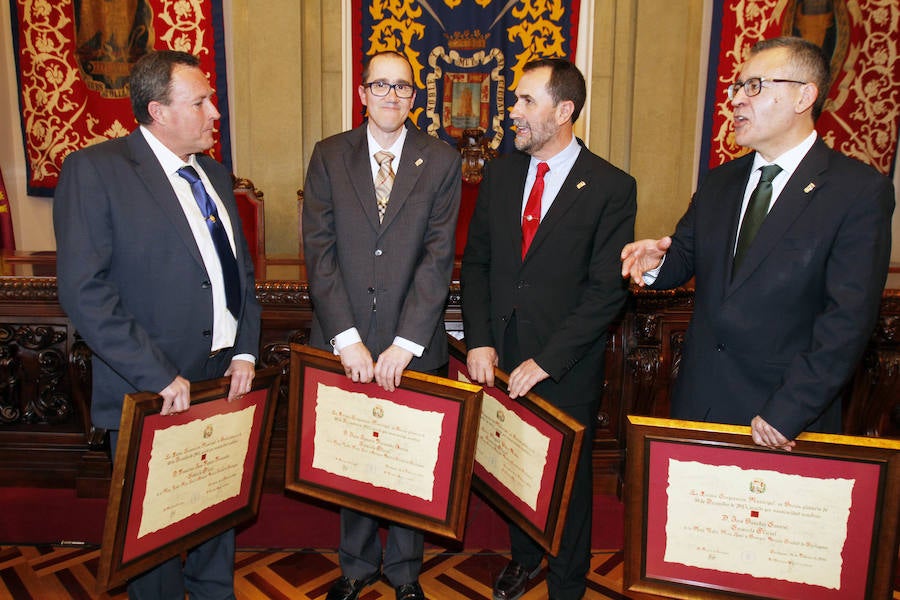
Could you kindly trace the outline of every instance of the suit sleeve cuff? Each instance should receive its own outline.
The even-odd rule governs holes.
[[[642,274],[642,279],[646,285],[651,286],[654,284],[665,261],[665,256],[664,254],[658,267],[647,271]]]

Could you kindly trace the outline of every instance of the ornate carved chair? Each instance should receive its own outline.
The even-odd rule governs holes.
[[[254,263],[255,275],[257,280],[265,279],[266,274],[265,231],[265,221],[263,197],[263,193],[257,190],[250,179],[240,178],[233,175],[233,189],[244,234]]]

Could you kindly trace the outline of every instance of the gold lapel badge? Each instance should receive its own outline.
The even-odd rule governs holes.
[[[416,160],[414,164],[416,165],[414,166],[419,166],[424,162],[423,159],[420,158]]]
[[[804,189],[804,193],[809,193],[815,189],[816,185],[812,182],[810,182]]]
[[[579,182],[576,186],[576,188],[580,190],[582,188],[586,185],[586,182],[582,180],[583,181],[579,181]]]

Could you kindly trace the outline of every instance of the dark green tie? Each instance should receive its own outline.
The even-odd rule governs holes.
[[[772,181],[783,169],[777,165],[773,164],[761,167],[762,174],[759,182],[750,197],[744,217],[742,221],[734,257],[733,268],[733,273],[737,272],[744,257],[768,212],[772,196]]]

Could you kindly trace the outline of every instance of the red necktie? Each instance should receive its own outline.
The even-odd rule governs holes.
[[[528,198],[522,220],[522,258],[523,260],[534,237],[539,226],[541,215],[541,199],[544,187],[544,176],[549,170],[549,165],[545,162],[540,162],[537,166],[537,174]]]

